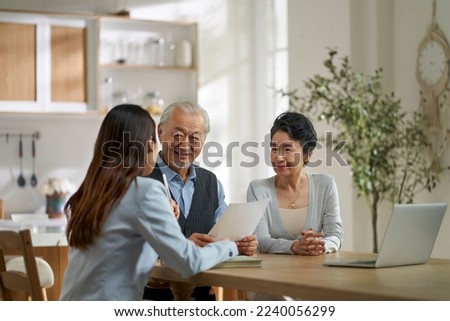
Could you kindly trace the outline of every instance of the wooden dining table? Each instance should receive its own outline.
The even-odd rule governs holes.
[[[158,262],[151,272],[151,277],[170,281],[180,285],[206,285],[217,286],[240,290],[254,291],[291,296],[308,300],[431,300],[435,301],[444,300],[450,300],[450,259],[431,258],[427,264],[382,268],[331,267],[323,265],[324,259],[357,259],[375,254],[341,251],[314,257],[278,254],[257,254],[262,260],[261,267],[223,268],[214,268],[185,279],[176,272]]]

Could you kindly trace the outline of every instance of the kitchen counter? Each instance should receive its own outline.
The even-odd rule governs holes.
[[[36,223],[32,224],[25,224],[14,222],[10,219],[0,220],[0,230],[11,230],[18,231],[26,228],[30,229],[33,243],[33,246],[37,247],[54,246],[67,246],[67,240],[65,234],[65,229],[67,221],[64,219],[50,219],[43,222]]]

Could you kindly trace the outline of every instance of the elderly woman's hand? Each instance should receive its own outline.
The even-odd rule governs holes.
[[[311,229],[307,230],[303,231],[302,230],[300,239],[294,242],[291,247],[291,251],[295,254],[299,255],[312,256],[322,255],[325,251],[325,243],[322,238],[325,236],[323,232],[316,232]]]
[[[238,248],[239,254],[248,256],[252,256],[256,253],[257,249],[258,242],[257,241],[256,235],[250,235],[234,242],[236,243]]]

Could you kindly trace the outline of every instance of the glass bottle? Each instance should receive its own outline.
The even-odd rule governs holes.
[[[126,39],[124,38],[120,38],[116,44],[115,49],[115,59],[116,63],[120,64],[124,64],[127,62],[128,54],[128,43]]]
[[[146,64],[152,66],[156,65],[156,50],[155,41],[153,38],[149,38],[145,41],[144,46],[144,59],[143,57],[144,64]]]
[[[148,112],[153,116],[157,116],[161,115],[164,107],[164,101],[160,96],[160,92],[158,91],[152,91],[147,94],[146,98],[145,107]]]
[[[102,87],[102,105],[104,110],[106,111],[110,110],[113,106],[114,102],[113,101],[113,79],[110,75],[103,80]]]
[[[147,49],[146,52],[147,56],[148,54],[147,61],[148,65],[157,66],[164,66],[165,64],[165,42],[164,38],[149,38],[146,44]]]
[[[176,46],[173,40],[173,36],[170,32],[167,38],[165,52],[165,64],[166,66],[171,67],[175,66],[175,56]]]
[[[192,67],[193,57],[192,49],[192,45],[189,41],[185,40],[181,40],[177,45],[176,50],[176,65],[177,67],[188,68]]]
[[[158,39],[158,53],[157,58],[158,56],[157,65],[160,66],[165,66],[166,60],[165,62],[166,56],[166,50],[165,39],[161,37],[161,38]]]

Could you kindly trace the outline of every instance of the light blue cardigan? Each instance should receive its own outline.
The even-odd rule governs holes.
[[[338,191],[333,177],[327,174],[307,174],[309,185],[308,208],[305,225],[305,229],[312,228],[316,231],[322,231],[327,235],[324,237],[326,253],[337,251],[341,246],[343,239],[342,221],[340,215]],[[279,253],[294,254],[290,249],[295,240],[284,228],[279,214],[277,198],[275,188],[275,176],[269,178],[256,180],[252,181],[249,185],[247,193],[247,202],[269,198],[270,202],[255,230],[255,234],[258,239],[258,250],[263,253]]]

